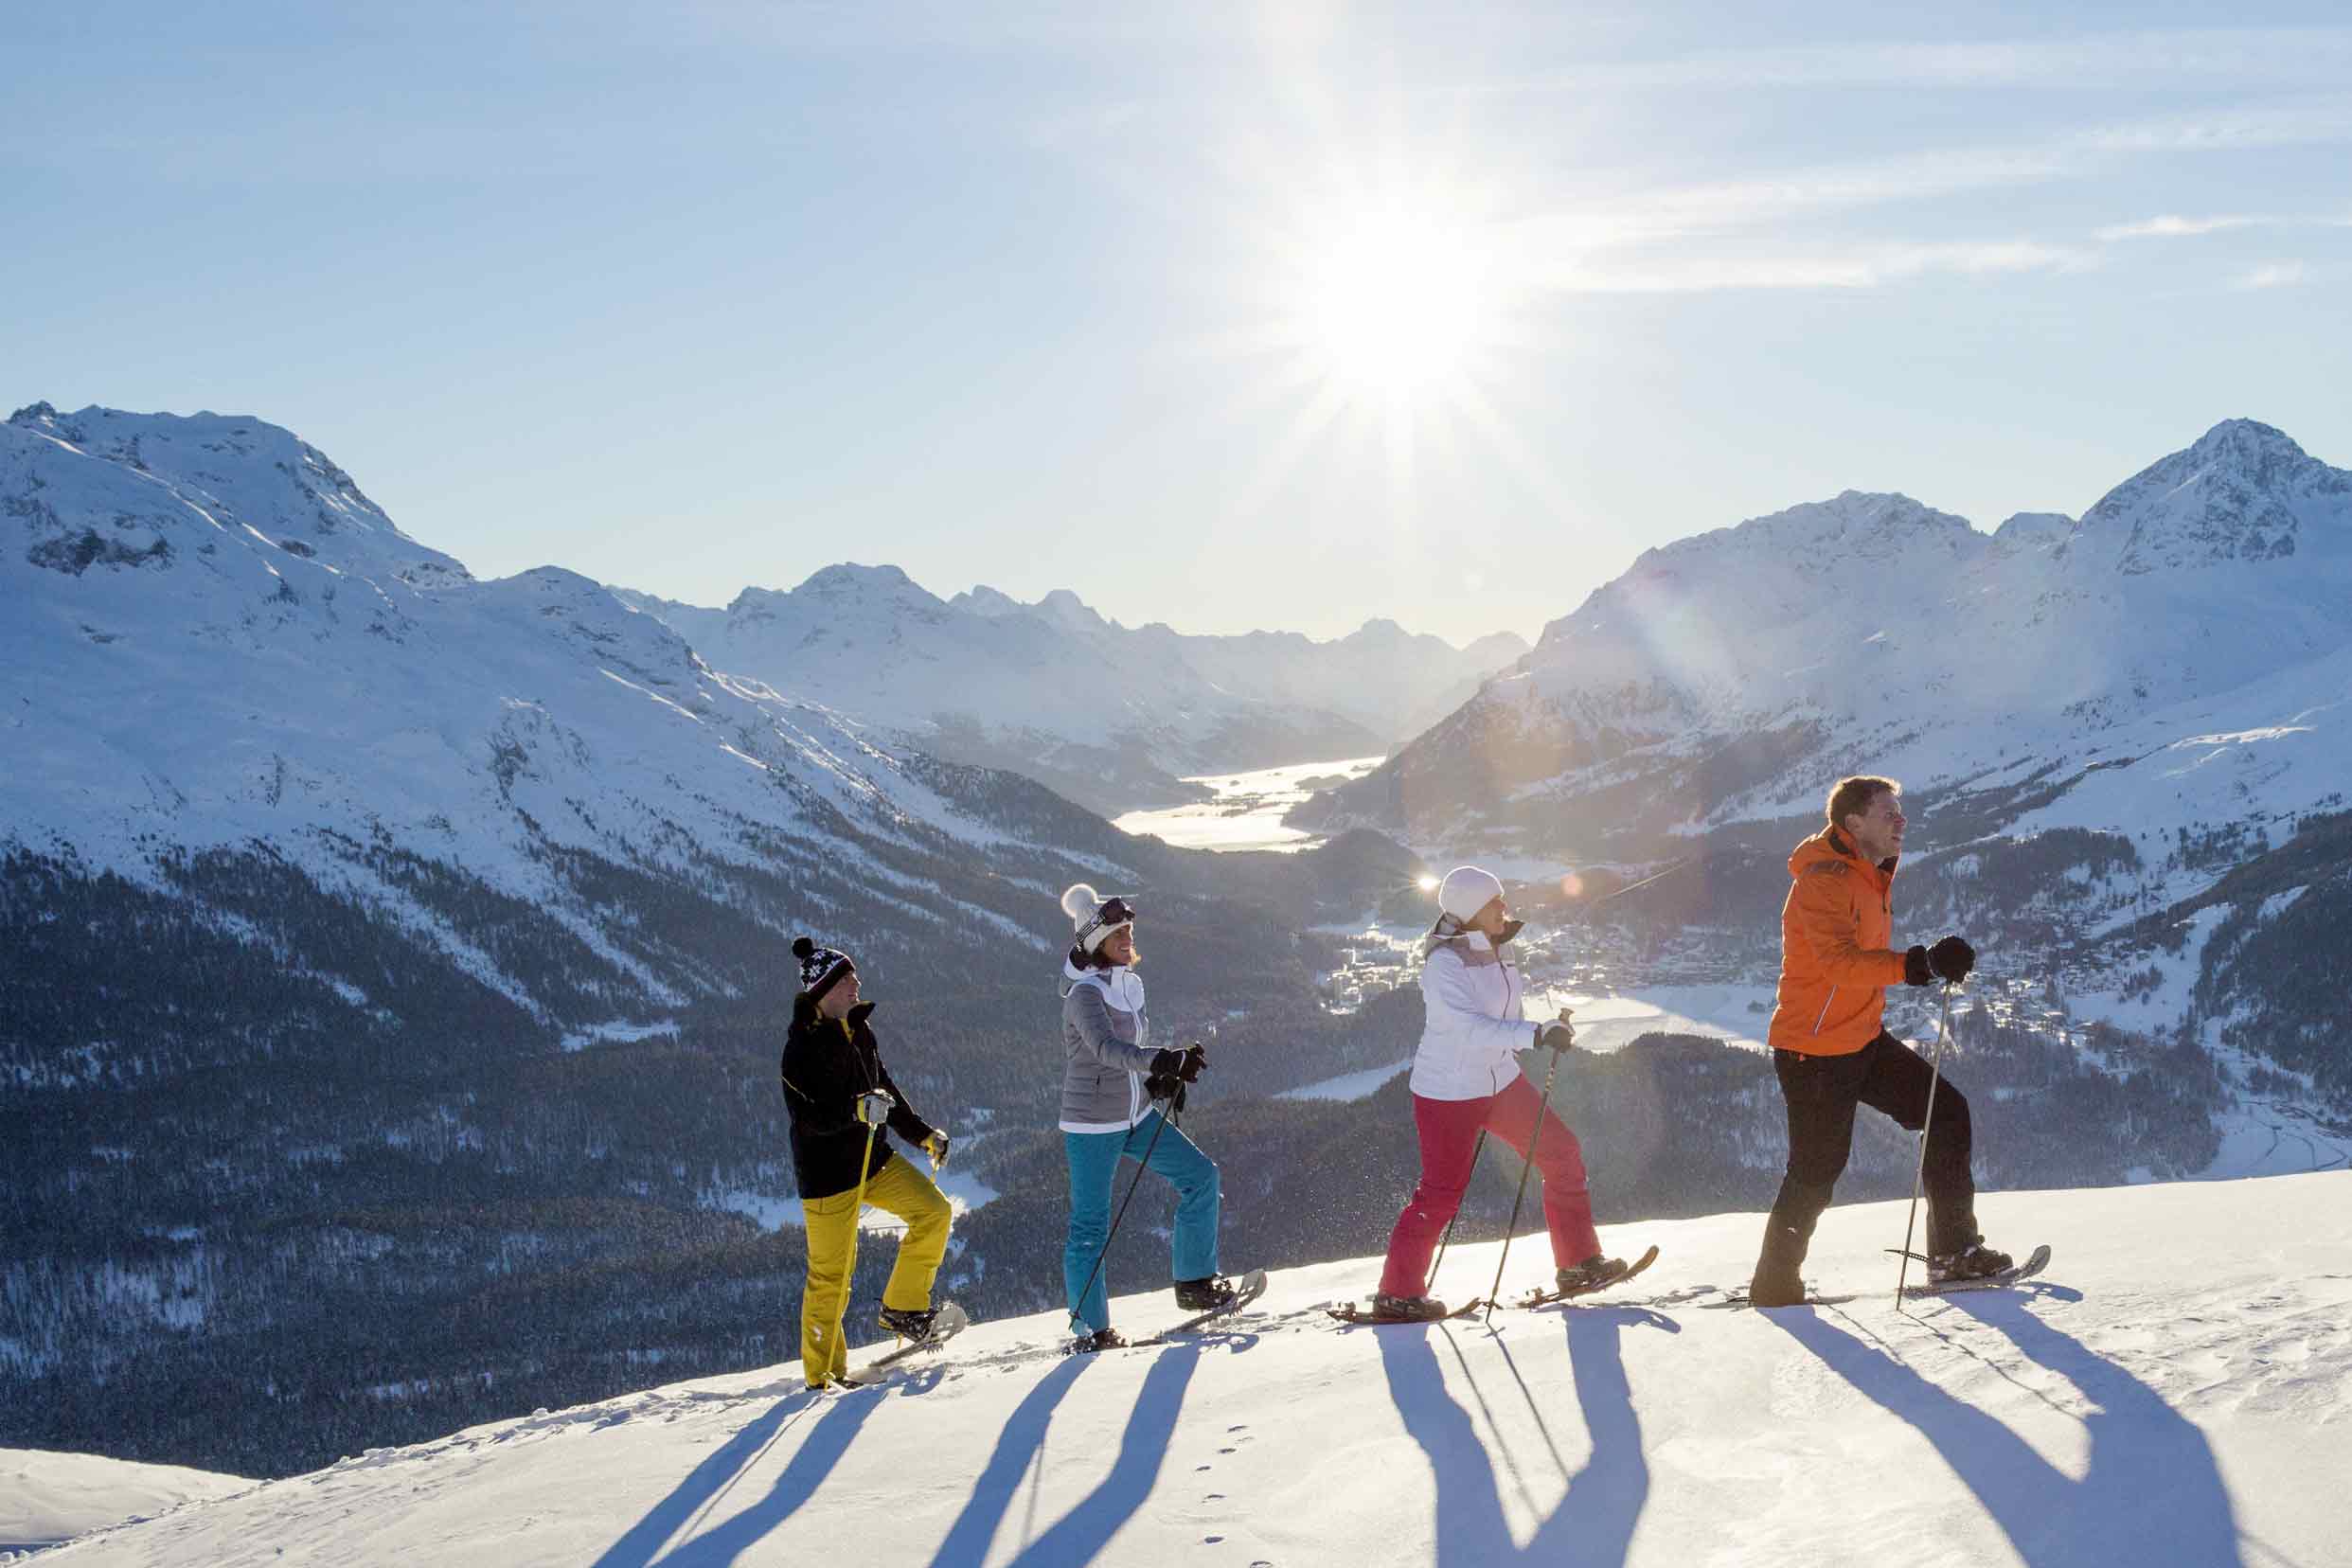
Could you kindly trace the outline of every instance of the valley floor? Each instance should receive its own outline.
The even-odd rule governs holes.
[[[2054,1245],[2053,1266],[2028,1288],[1891,1308],[1900,1203],[1832,1209],[1808,1272],[1841,1304],[1767,1312],[1706,1309],[1710,1288],[1744,1282],[1760,1221],[1746,1214],[1612,1228],[1603,1240],[1627,1256],[1654,1241],[1663,1258],[1618,1301],[1427,1327],[1341,1329],[1318,1304],[1371,1289],[1366,1261],[1282,1271],[1256,1310],[1199,1342],[1062,1360],[1058,1314],[975,1326],[938,1363],[882,1389],[811,1398],[792,1364],[476,1428],[431,1444],[375,1453],[83,1539],[42,1559],[60,1567],[181,1563],[716,1564],[739,1562],[1353,1564],[1384,1563],[2152,1565],[2338,1568],[2352,1561],[2343,1454],[2352,1431],[2352,1173],[1985,1197],[1980,1215],[1998,1246]],[[1492,1243],[1451,1254],[1440,1293],[1484,1289],[1497,1262]],[[1119,1326],[1143,1334],[1176,1316],[1164,1291],[1119,1300]],[[1540,1236],[1514,1244],[1509,1278],[1523,1288],[1549,1272]]]

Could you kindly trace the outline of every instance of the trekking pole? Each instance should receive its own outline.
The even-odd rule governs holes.
[[[1136,1173],[1106,1236],[1104,1243],[1084,1283],[1077,1293],[1078,1302],[1081,1304],[1107,1257],[1109,1248],[1140,1184],[1161,1131],[1168,1125],[1168,1116],[1163,1114],[1149,1140]],[[1068,1312],[1071,1330],[1075,1333],[1080,1322],[1076,1306]],[[1176,1101],[1171,1097],[1171,1108]]]
[[[1915,1185],[1906,1224],[1895,1307],[1901,1311],[1916,1212],[1923,1184],[1924,1167],[1936,1093],[1940,1078],[1940,1059],[1948,1040],[1953,983],[1949,980],[1945,983],[1937,1044],[1932,1063],[1931,1086],[1919,1137],[1919,1154],[1915,1175]]]
[[[846,1321],[853,1292],[859,1232],[858,1221],[863,1207],[863,1197],[870,1175],[872,1148],[880,1128],[880,1124],[868,1123],[868,1131],[856,1199],[850,1213],[850,1231],[847,1265],[845,1274],[841,1304],[835,1326],[835,1346],[843,1345],[846,1333]]]
[[[1449,1221],[1434,1259],[1426,1277],[1422,1293],[1425,1297],[1434,1293],[1434,1283],[1450,1241],[1452,1233],[1459,1218],[1461,1204],[1457,1203],[1454,1214]],[[1470,1183],[1474,1178],[1487,1136],[1487,1130],[1482,1126],[1475,1145],[1469,1177],[1466,1179],[1464,1194],[1466,1200]]]
[[[1509,1222],[1506,1229],[1494,1283],[1487,1301],[1483,1322],[1489,1326],[1496,1294],[1499,1291],[1509,1247],[1521,1212],[1528,1178],[1532,1171],[1542,1123],[1548,1113],[1548,1100],[1554,1085],[1560,1053],[1554,1051],[1534,1127],[1530,1134],[1522,1176]]]

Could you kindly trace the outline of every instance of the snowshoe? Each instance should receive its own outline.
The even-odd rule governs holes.
[[[850,1386],[865,1386],[883,1380],[892,1368],[915,1355],[941,1346],[970,1325],[968,1314],[957,1305],[949,1301],[919,1314],[900,1314],[903,1317],[920,1315],[926,1319],[924,1336],[905,1340],[897,1347],[847,1375],[842,1381]],[[882,1325],[895,1333],[902,1331],[890,1325],[891,1310],[883,1309]]]
[[[1239,1293],[1233,1282],[1221,1275],[1176,1282],[1173,1289],[1176,1304],[1186,1312],[1220,1312],[1230,1309],[1238,1301]]]
[[[1126,1347],[1130,1342],[1114,1328],[1106,1327],[1092,1333],[1077,1336],[1067,1348],[1069,1354],[1089,1354],[1109,1349]]]
[[[930,1338],[938,1313],[936,1309],[928,1308],[910,1310],[893,1309],[885,1306],[879,1310],[879,1322],[882,1328],[904,1341],[920,1342]]]
[[[1645,1272],[1658,1258],[1658,1249],[1653,1244],[1631,1263],[1596,1255],[1581,1264],[1558,1270],[1555,1290],[1531,1292],[1517,1303],[1523,1308],[1534,1308],[1567,1300],[1620,1284]]]
[[[1941,1285],[1984,1278],[2012,1269],[2015,1263],[2010,1256],[1991,1249],[1984,1244],[1981,1238],[1955,1253],[1930,1256],[1928,1259],[1928,1275],[1931,1283]]]
[[[1909,1286],[1904,1292],[1907,1297],[1935,1296],[1969,1291],[2002,1288],[2018,1283],[2040,1274],[2050,1262],[2051,1247],[2042,1243],[2024,1260],[1987,1274],[1935,1279],[1931,1261],[1931,1277],[1927,1283]]]
[[[1208,1287],[1192,1299],[1211,1303],[1197,1309],[1192,1316],[1155,1336],[1154,1341],[1164,1341],[1168,1334],[1182,1333],[1200,1328],[1213,1320],[1234,1313],[1256,1299],[1267,1289],[1268,1281],[1264,1270],[1252,1270],[1238,1279],[1181,1282],[1176,1288],[1179,1306],[1193,1306],[1185,1293],[1188,1287]]]
[[[1483,1298],[1473,1297],[1462,1307],[1449,1310],[1444,1302],[1433,1297],[1404,1297],[1377,1293],[1368,1302],[1347,1301],[1327,1307],[1327,1314],[1341,1322],[1350,1324],[1399,1324],[1426,1323],[1472,1315],[1484,1305]]]

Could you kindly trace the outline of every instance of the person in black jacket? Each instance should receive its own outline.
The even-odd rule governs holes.
[[[882,1064],[870,1021],[876,1004],[862,1000],[855,964],[842,952],[817,947],[804,935],[792,945],[803,974],[780,1063],[795,1174],[805,1213],[808,1274],[801,1311],[802,1365],[809,1386],[818,1389],[845,1377],[849,1366],[844,1328],[854,1265],[860,1208],[868,1202],[908,1223],[879,1313],[882,1328],[909,1339],[928,1335],[935,1314],[930,1293],[947,1245],[952,1210],[930,1175],[895,1154],[881,1130],[927,1153],[934,1172],[946,1164],[950,1138],[916,1114]]]

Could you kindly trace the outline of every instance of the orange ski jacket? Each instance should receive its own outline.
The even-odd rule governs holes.
[[[1810,1055],[1844,1055],[1859,1051],[1882,1030],[1883,988],[1904,981],[1904,953],[1891,950],[1891,886],[1897,859],[1872,864],[1859,858],[1846,836],[1832,827],[1800,844],[1788,861],[1792,882],[1782,915],[1783,965],[1768,1037],[1771,1047]]]

